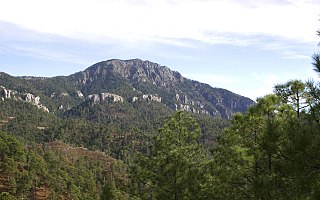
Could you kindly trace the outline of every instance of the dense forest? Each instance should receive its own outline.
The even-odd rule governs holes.
[[[141,101],[131,104],[125,101],[123,104],[106,102],[101,104],[79,103],[64,112],[47,113],[31,104],[13,99],[0,102],[1,121],[0,144],[0,200],[29,199],[137,199],[162,199],[166,200],[201,199],[320,199],[320,83],[316,81],[290,80],[286,83],[276,85],[273,93],[260,98],[246,112],[233,114],[231,121],[218,117],[182,111],[175,111],[157,102],[147,102]],[[314,54],[312,63],[316,73],[320,74],[320,54]],[[68,104],[72,104],[71,97],[60,97]],[[15,80],[3,80],[17,88]],[[17,87],[23,90],[29,86],[21,84]],[[50,102],[49,98],[43,95],[43,102]],[[73,92],[75,86],[65,83]],[[55,87],[59,83],[52,82],[50,86]],[[33,92],[39,91],[39,85]],[[52,107],[57,107],[51,100]]]

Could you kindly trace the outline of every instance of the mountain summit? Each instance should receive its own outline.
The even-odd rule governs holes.
[[[125,60],[120,60],[114,59],[97,63],[83,71],[68,76],[87,96],[93,93],[106,92],[110,92],[122,96],[130,102],[134,101],[134,99],[139,99],[139,96],[148,95],[152,97],[162,98],[160,102],[174,110],[182,110],[195,113],[208,114],[217,117],[221,117],[229,119],[234,112],[245,112],[249,106],[254,103],[251,99],[235,94],[227,90],[219,88],[214,88],[207,84],[185,78],[178,72],[170,70],[169,68],[149,61],[143,61],[139,59]]]
[[[159,86],[173,86],[169,84],[175,83],[182,82],[186,79],[182,77],[180,73],[171,70],[167,67],[148,61],[143,61],[139,59],[127,60],[122,60],[112,59],[114,60],[103,61],[95,64],[84,71],[76,74],[73,76],[77,76],[80,78],[79,83],[85,84],[93,80],[109,78],[111,76],[116,76],[120,78],[125,79],[132,83],[150,83]]]

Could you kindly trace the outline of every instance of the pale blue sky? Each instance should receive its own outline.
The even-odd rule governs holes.
[[[225,88],[242,95],[253,99],[271,92],[275,84],[296,78],[304,80],[311,78],[318,79],[312,70],[311,59],[312,54],[318,50],[317,44],[320,40],[316,35],[316,31],[320,28],[320,1],[304,0],[264,0],[260,1],[248,0],[155,0],[151,1],[143,0],[12,0],[0,0],[0,71],[18,76],[22,75],[47,76],[68,75],[84,69],[99,61],[117,58],[122,59],[138,58],[155,62],[169,67],[187,77],[217,87]]]

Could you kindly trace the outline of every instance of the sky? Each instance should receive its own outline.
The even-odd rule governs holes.
[[[27,0],[0,0],[0,70],[14,76],[44,76],[49,77],[61,75],[69,75],[83,70],[100,61],[112,59],[133,59],[137,58],[154,62],[166,66],[188,78],[209,84],[214,87],[224,88],[241,95],[254,99],[272,93],[274,85],[293,79],[307,80],[311,78],[315,80],[319,78],[313,71],[312,64],[312,55],[319,52],[319,44],[320,38],[316,33],[320,28],[320,0]]]

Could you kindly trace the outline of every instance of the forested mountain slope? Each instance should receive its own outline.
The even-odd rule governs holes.
[[[167,67],[148,61],[144,61],[137,59],[133,60],[110,60],[97,63],[83,71],[67,76],[54,77],[50,78],[38,77],[13,77],[4,73],[0,73],[0,85],[10,90],[16,91],[20,93],[30,93],[41,98],[44,105],[52,112],[57,112],[57,109],[64,110],[71,108],[86,100],[91,95],[106,93],[110,93],[122,97],[122,101],[133,103],[138,100],[142,100],[159,102],[173,110],[183,110],[194,113],[206,114],[229,119],[233,112],[244,112],[248,107],[254,103],[252,100],[233,93],[225,89],[215,88],[205,84],[185,78],[179,73],[171,70]]]
[[[126,148],[143,150],[149,141],[161,126],[165,118],[171,115],[174,111],[181,110],[192,113],[198,118],[205,130],[216,129],[212,131],[207,131],[202,138],[203,142],[208,144],[214,142],[214,138],[222,132],[221,128],[215,129],[217,123],[219,127],[224,127],[227,123],[222,119],[229,119],[233,112],[243,112],[255,102],[249,99],[220,88],[213,88],[208,85],[182,77],[180,73],[171,70],[167,67],[149,61],[135,60],[110,60],[97,63],[83,71],[71,75],[48,78],[44,77],[14,77],[4,73],[0,73],[1,120],[9,121],[2,125],[1,129],[26,139],[38,142],[50,142],[58,139],[66,142],[96,150],[101,150],[116,158],[123,158]]]
[[[0,73],[0,126],[3,148],[1,156],[0,177],[0,191],[10,193],[17,197],[40,198],[59,198],[97,199],[111,191],[115,192],[121,200],[128,191],[128,173],[127,168],[137,152],[149,154],[160,129],[168,119],[177,111],[183,111],[190,114],[195,118],[201,129],[198,141],[208,153],[223,134],[223,129],[229,125],[228,120],[234,112],[245,112],[254,102],[249,99],[220,88],[213,88],[206,84],[184,78],[180,73],[171,70],[167,67],[149,61],[135,60],[110,60],[97,63],[83,71],[68,76],[50,77],[15,77],[5,73]],[[38,166],[43,171],[43,175],[39,173],[29,165],[35,159]],[[10,163],[17,168],[10,168]],[[76,173],[75,169],[83,171]],[[89,179],[88,183],[82,179]],[[10,153],[11,149],[17,149]],[[62,186],[58,186],[58,181]]]

